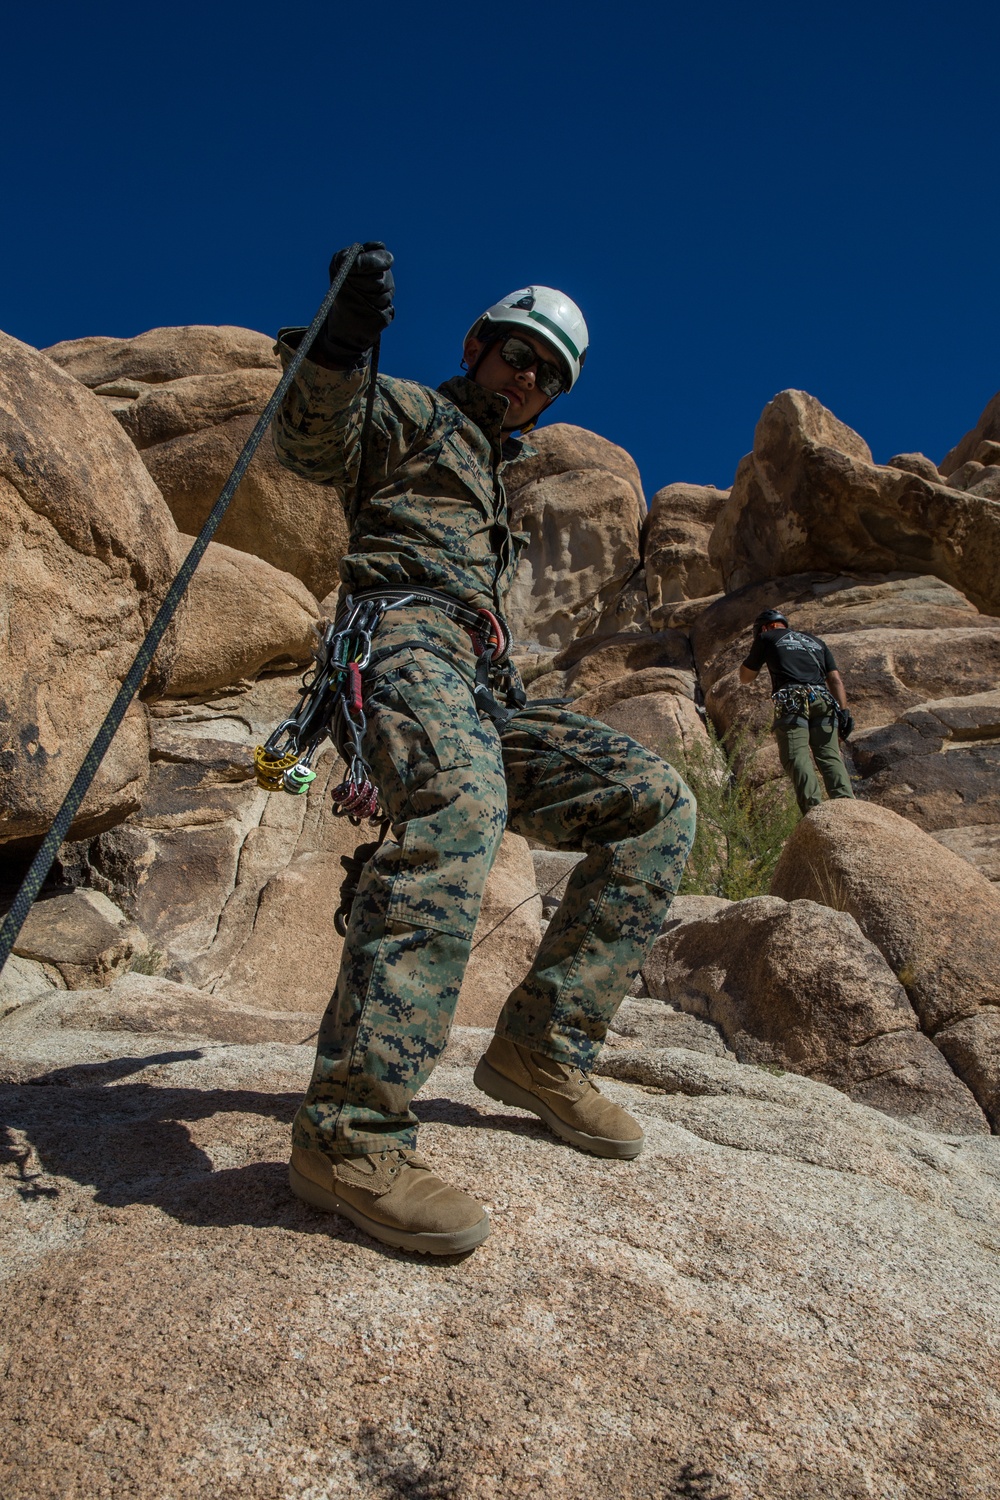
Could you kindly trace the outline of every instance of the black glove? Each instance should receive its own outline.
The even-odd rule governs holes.
[[[848,709],[839,707],[836,708],[836,716],[840,737],[847,742],[854,728],[854,720]]]
[[[353,264],[314,347],[321,361],[342,369],[356,364],[394,318],[394,281],[390,268],[394,259],[381,242],[367,242]],[[347,250],[339,250],[330,263],[331,282],[342,267]]]

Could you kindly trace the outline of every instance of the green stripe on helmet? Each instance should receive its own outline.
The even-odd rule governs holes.
[[[528,317],[541,324],[555,334],[576,361],[580,361],[580,352],[564,331],[555,322],[544,315],[532,309],[528,311]]]

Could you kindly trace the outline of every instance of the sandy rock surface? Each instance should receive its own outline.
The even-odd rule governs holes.
[[[318,599],[329,593],[339,579],[339,564],[347,545],[347,525],[338,490],[303,480],[279,464],[268,435],[264,436],[216,534],[219,542],[251,554],[298,578]],[[140,450],[142,460],[160,489],[181,531],[197,533],[204,523],[255,424],[259,411],[251,415],[231,417]]]
[[[297,578],[246,552],[211,541],[194,574],[186,596],[186,607],[177,631],[177,650],[164,690],[169,697],[207,694],[243,680],[254,680],[265,671],[280,671],[309,664],[316,641],[320,608],[314,596]],[[195,539],[178,532],[174,553],[175,566],[179,568]]]
[[[43,352],[64,371],[92,389],[122,381],[156,385],[190,376],[219,374],[248,369],[280,370],[280,361],[273,351],[275,340],[262,333],[235,326],[190,325],[153,329],[132,338],[96,336],[61,342]]]
[[[932,830],[935,839],[972,864],[993,883],[1000,882],[1000,824],[964,826]]]
[[[571,424],[558,422],[545,425],[532,433],[527,441],[536,451],[534,455],[517,460],[505,472],[505,486],[511,494],[542,479],[569,472],[582,473],[590,470],[619,477],[631,486],[641,507],[646,510],[640,475],[634,460],[626,450],[591,431]]]
[[[809,568],[874,572],[896,569],[931,571],[960,590],[981,609],[1000,613],[1000,513],[992,501],[931,482],[917,474],[875,465],[865,441],[805,392],[784,390],[766,406],[755,431],[753,452],[741,464],[713,532],[709,557],[721,570],[727,589]]]
[[[32,840],[47,831],[134,658],[172,577],[171,543],[176,531],[166,506],[130,444],[95,396],[32,348],[0,334],[0,568],[3,578],[4,667],[0,685],[0,715],[17,733],[5,735],[0,765],[0,841]],[[148,742],[144,707],[136,701],[129,709],[72,828],[79,838],[119,821],[140,802],[147,774]],[[168,634],[149,684],[154,690],[170,668],[175,646]]]
[[[645,506],[635,464],[623,450],[590,432],[556,423],[531,437],[539,455],[513,463],[505,474],[512,524],[529,537],[510,596],[508,616],[516,637],[523,646],[561,647],[580,636],[594,633],[609,610],[613,622],[621,588],[640,569],[639,539]]]
[[[410,1497],[643,1497],[725,1495],[730,1500],[848,1500],[990,1494],[999,1432],[991,1391],[1000,1329],[994,1261],[1000,1242],[996,1140],[941,1141],[896,1123],[818,1084],[679,1048],[614,1052],[605,1089],[642,1119],[649,1145],[636,1163],[612,1164],[575,1153],[473,1088],[469,1066],[441,1065],[417,1102],[423,1148],[454,1183],[479,1194],[491,1213],[491,1238],[468,1260],[437,1263],[379,1248],[343,1222],[298,1204],[285,1187],[288,1123],[312,1061],[309,1047],[253,1047],[65,1029],[19,1045],[2,1098],[11,1138],[0,1183],[5,1303],[18,1314],[4,1322],[3,1489],[12,1500],[85,1495]]]
[[[195,326],[157,329],[130,339],[89,338],[56,345],[46,352],[62,369],[95,390],[133,441],[182,533],[196,534],[203,525],[255,423],[277,383],[280,366],[270,337],[245,328]],[[347,526],[337,491],[302,480],[279,464],[266,434],[217,532],[216,542],[255,556],[300,580],[317,597],[323,597],[336,585],[347,540]]]
[[[138,950],[145,947],[142,936],[117,906],[97,890],[78,889],[53,894],[36,901],[28,913],[15,942],[13,955],[40,964],[61,987],[83,990],[107,986],[128,967]]]
[[[817,899],[852,915],[903,985],[921,1025],[973,1091],[996,1129],[1000,1124],[1000,1052],[994,1020],[1000,1008],[1000,891],[976,870],[907,820],[886,809],[861,802],[839,801],[815,809],[798,826],[785,847],[771,884],[772,892],[787,899]],[[969,1051],[978,1035],[983,1038],[973,1075],[968,1071]],[[959,1023],[961,1041],[950,1047],[948,1038]]]
[[[933,483],[939,483],[942,475],[933,461],[923,454],[918,452],[896,454],[886,461],[886,467],[895,468],[918,475]]]
[[[225,373],[209,373],[179,377],[157,385],[143,386],[135,399],[117,406],[116,417],[138,449],[144,450],[243,416],[257,416],[273,392],[277,383],[274,366],[269,363],[266,368],[238,368]]]
[[[989,1127],[979,1107],[919,1025],[903,986],[851,916],[813,901],[759,897],[737,903],[702,920],[685,922],[664,932],[642,970],[653,996],[715,1023],[740,1061],[779,1065],[844,1090],[850,1097],[922,1128],[962,1134],[986,1133]]]

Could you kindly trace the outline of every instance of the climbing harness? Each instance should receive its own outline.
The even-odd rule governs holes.
[[[304,677],[297,708],[277,725],[264,744],[255,747],[254,760],[258,784],[268,791],[284,790],[296,796],[306,793],[316,776],[312,761],[326,739],[331,737],[347,766],[345,778],[333,793],[333,811],[359,826],[363,820],[379,821],[378,797],[362,747],[367,725],[363,704],[361,675],[371,659],[372,637],[387,607],[378,600],[357,601],[348,596],[338,620],[327,625],[316,651],[314,668]]]
[[[350,247],[321,304],[271,396],[257,420],[202,529],[174,579],[104,721],[31,864],[0,927],[0,971],[6,963],[33,902],[41,890],[57,854],[131,702],[141,686],[158,647],[208,545],[217,530],[252,457],[321,329],[363,245],[356,243]]]
[[[340,857],[344,872],[334,924],[339,935],[345,936],[364,867],[385,841],[391,822],[382,809],[363,746],[368,721],[364,712],[363,675],[372,658],[373,638],[386,614],[414,604],[430,605],[463,626],[470,637],[476,657],[475,678],[470,684],[474,704],[502,729],[527,701],[509,658],[511,639],[507,626],[492,611],[469,606],[443,592],[428,589],[380,588],[346,596],[335,621],[327,624],[315,654],[315,665],[304,677],[297,708],[277,725],[263,745],[255,747],[254,758],[258,786],[302,796],[317,777],[312,763],[327,737],[332,740],[347,768],[345,778],[332,792],[333,812],[359,827],[363,821],[382,824],[377,838]],[[398,642],[383,660],[407,648],[434,654],[465,675],[452,658],[420,639]],[[509,706],[505,708],[497,700],[493,688],[504,692]]]
[[[776,690],[771,696],[776,706],[777,720],[792,719],[799,717],[808,718],[811,706],[818,702],[824,703],[831,711],[836,707],[833,696],[825,686],[818,684],[789,684]]]
[[[527,700],[509,660],[510,637],[508,629],[490,610],[473,608],[445,593],[425,589],[383,588],[346,596],[336,620],[325,628],[315,655],[315,666],[305,675],[296,710],[277,725],[263,745],[256,746],[254,760],[258,784],[265,790],[304,794],[315,779],[314,760],[325,739],[331,738],[347,767],[345,778],[332,793],[333,811],[359,826],[364,819],[375,823],[384,818],[363,746],[367,725],[363,694],[363,674],[371,660],[374,636],[386,614],[413,604],[429,604],[461,624],[470,636],[476,656],[475,680],[471,685],[476,706],[503,728]],[[399,642],[391,654],[409,648],[427,651],[455,665],[452,659],[421,640]],[[494,695],[493,686],[503,690],[512,707],[503,708]]]
[[[375,599],[385,601],[387,608],[418,604],[430,605],[462,626],[470,637],[476,658],[475,674],[471,687],[476,708],[491,718],[498,728],[505,728],[515,713],[525,706],[527,698],[518,680],[510,655],[512,640],[509,629],[499,616],[486,609],[471,606],[441,591],[416,587],[412,589],[398,588],[382,588],[365,591],[355,597],[360,600]],[[461,668],[452,658],[421,640],[411,640],[399,644],[394,650],[411,649],[422,650],[439,657],[461,672]],[[496,692],[502,692],[507,702],[506,709],[497,701]]]

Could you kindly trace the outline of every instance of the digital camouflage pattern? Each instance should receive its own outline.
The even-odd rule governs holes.
[[[295,1121],[295,1144],[348,1154],[414,1145],[416,1122],[408,1106],[446,1045],[485,884],[505,826],[556,848],[585,851],[527,975],[506,1002],[497,1033],[589,1072],[619,1004],[662,925],[693,840],[695,807],[685,785],[669,765],[614,730],[560,708],[528,704],[502,733],[477,714],[465,676],[435,657],[406,647],[386,658],[369,681],[366,750],[393,826],[392,837],[366,866],[354,903],[336,992],[322,1022],[312,1083]],[[472,671],[472,648],[456,640],[457,654]]]
[[[506,397],[486,390],[465,377],[456,377],[433,391],[414,382],[378,375],[369,445],[365,504],[358,506],[357,493],[369,366],[346,372],[327,370],[306,359],[285,399],[272,428],[278,459],[302,477],[338,488],[352,526],[348,551],[340,570],[347,590],[416,585],[449,593],[476,608],[487,608],[501,616],[525,535],[511,530],[500,471],[504,463],[534,450],[501,432],[501,424],[509,405]],[[286,333],[276,347],[286,365],[297,342],[296,331]]]
[[[343,1156],[413,1145],[417,1121],[408,1106],[445,1047],[488,874],[506,826],[556,848],[585,851],[526,977],[509,998],[498,1024],[499,1034],[590,1072],[608,1025],[661,926],[693,841],[695,808],[690,792],[670,766],[621,733],[560,708],[528,703],[502,732],[477,713],[472,696],[476,658],[462,628],[429,606],[409,606],[383,618],[365,679],[366,753],[392,825],[392,836],[365,867],[353,904],[337,987],[321,1025],[313,1078],[294,1125],[295,1144]],[[508,401],[459,376],[436,391],[379,375],[366,489],[361,501],[356,493],[368,371],[328,371],[306,360],[275,421],[277,456],[300,475],[338,488],[352,523],[350,551],[340,570],[347,589],[429,586],[501,615],[515,567],[518,537],[510,527],[500,469],[525,448],[500,432]],[[292,333],[278,347],[285,360],[296,339]]]

